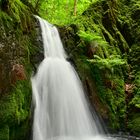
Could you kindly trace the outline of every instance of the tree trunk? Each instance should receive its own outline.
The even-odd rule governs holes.
[[[77,10],[77,0],[74,0],[74,16],[76,16]]]

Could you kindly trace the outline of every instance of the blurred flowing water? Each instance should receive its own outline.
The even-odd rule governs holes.
[[[44,59],[41,63],[38,69],[37,73],[32,79],[33,101],[34,107],[35,105],[33,124],[33,140],[100,140],[117,139],[112,137],[102,136],[98,133],[105,133],[98,130],[102,127],[98,121],[98,126],[96,123],[97,120],[93,118],[96,118],[91,113],[87,102],[85,96],[82,85],[76,72],[70,63],[66,59],[67,56],[65,52],[58,33],[56,27],[50,24],[46,21],[36,16],[40,23],[42,34],[44,49]]]

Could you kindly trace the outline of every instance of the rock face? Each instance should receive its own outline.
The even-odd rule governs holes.
[[[102,117],[105,121],[108,129],[113,130],[120,130],[127,131],[134,135],[139,135],[140,127],[138,123],[140,119],[139,114],[140,105],[138,101],[140,98],[139,93],[140,85],[139,87],[140,79],[140,67],[138,66],[140,53],[139,48],[140,38],[140,32],[139,28],[140,24],[139,19],[135,14],[139,12],[140,6],[138,1],[134,0],[130,2],[124,0],[120,1],[114,0],[101,0],[103,1],[98,1],[89,7],[77,21],[78,24],[74,24],[68,27],[59,27],[61,37],[66,50],[69,56],[69,60],[75,67],[78,72],[80,77],[87,92],[89,99],[97,111]]]
[[[26,23],[20,21],[16,19],[11,15],[9,15],[2,11],[0,15],[0,140],[22,140],[29,139],[31,135],[31,94],[32,96],[30,78],[32,73],[36,71],[36,68],[43,58],[43,53],[42,40],[40,36],[40,30],[38,22],[33,18],[28,10],[28,17],[26,14]],[[23,10],[23,14],[25,14],[24,12]]]
[[[125,0],[120,1],[114,0],[98,0],[86,10],[77,20],[76,24],[64,27],[59,27],[60,34],[67,53],[69,57],[68,59],[75,67],[82,81],[89,100],[95,109],[102,118],[110,130],[122,130],[130,132],[135,135],[140,135],[140,101],[140,69],[139,65],[140,59],[140,20],[139,16],[140,9],[139,0],[133,0],[129,1]],[[29,139],[31,132],[31,87],[30,78],[33,72],[35,72],[39,64],[43,58],[42,37],[41,39],[39,24],[31,15],[30,11],[19,6],[21,8],[22,14],[15,17],[6,13],[10,9],[6,5],[0,15],[0,140],[25,140]],[[19,20],[21,15],[25,17]]]
[[[25,72],[25,70],[23,66],[24,65],[14,64],[11,71],[11,83],[14,84],[18,81],[22,80],[26,80],[27,78]]]

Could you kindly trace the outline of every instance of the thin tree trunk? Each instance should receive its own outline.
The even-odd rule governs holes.
[[[66,3],[65,9],[66,7],[66,12],[70,11],[69,10],[69,0],[67,0]]]
[[[74,0],[74,16],[76,16],[77,10],[77,0]]]

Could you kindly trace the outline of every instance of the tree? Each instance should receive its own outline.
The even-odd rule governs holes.
[[[74,16],[76,16],[77,10],[77,0],[74,0]]]

